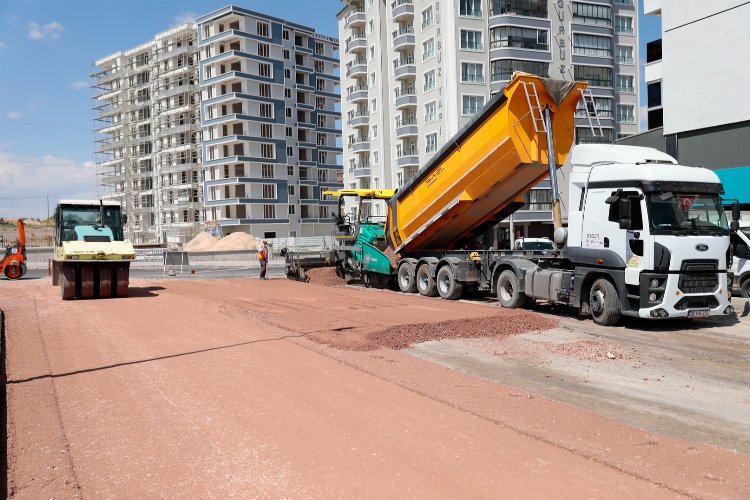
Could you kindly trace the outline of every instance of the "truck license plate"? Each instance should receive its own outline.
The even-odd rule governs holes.
[[[710,310],[708,309],[695,309],[693,310],[689,310],[688,313],[687,317],[690,318],[696,318],[709,317]]]

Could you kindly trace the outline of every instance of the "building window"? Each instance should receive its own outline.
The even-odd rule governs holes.
[[[291,99],[292,95],[291,94],[291,89],[289,88],[285,88],[284,91],[284,97],[288,99]]]
[[[490,33],[491,41],[491,48],[500,48],[505,47],[520,48],[540,50],[549,50],[548,37],[548,31],[539,29],[514,27],[510,26],[502,26],[497,28],[493,28]]]
[[[612,9],[608,6],[588,4],[586,3],[572,2],[573,22],[578,23],[606,26],[610,26],[612,23]]]
[[[610,128],[605,128],[601,129],[601,136],[598,129],[591,130],[589,127],[576,127],[575,131],[577,144],[596,143],[612,143],[614,138],[614,131]]]
[[[422,12],[422,28],[423,30],[433,25],[434,21],[432,5]]]
[[[483,63],[461,63],[461,81],[465,83],[484,83]]]
[[[285,115],[287,118],[291,118],[292,116],[292,109],[288,107],[286,108],[285,109]]]
[[[661,81],[656,81],[658,82],[649,83],[647,87],[647,107],[650,108],[658,107],[662,105],[661,92]]]
[[[257,51],[259,56],[264,57],[269,57],[269,45],[265,43],[260,43],[260,41],[257,45]]]
[[[275,199],[276,197],[276,185],[274,184],[263,184],[262,187],[262,198],[267,199]]]
[[[271,76],[271,65],[267,63],[258,62],[258,75],[262,77],[270,78]]]
[[[321,182],[326,182],[328,177],[327,175],[328,171],[324,169],[319,169],[318,172],[318,181]]]
[[[286,68],[288,69],[284,69],[285,79],[290,79],[291,77],[291,73],[290,69]]]
[[[295,195],[295,186],[290,184],[289,186],[288,184],[288,195],[293,196]]]
[[[482,17],[481,6],[481,0],[459,0],[459,12],[461,16]]]
[[[269,37],[269,24],[265,22],[257,21],[256,26],[258,36]]]
[[[619,16],[615,16],[615,32],[621,34],[634,34],[633,25],[633,18],[628,16],[621,16],[617,15]]]
[[[275,158],[275,149],[274,144],[269,144],[263,143],[259,146],[261,146],[261,157],[266,158]]]
[[[611,88],[613,85],[613,69],[606,67],[585,66],[575,65],[574,68],[574,79],[580,81],[586,81],[592,86],[607,87]]]
[[[612,39],[608,37],[575,33],[573,35],[573,54],[579,55],[603,57],[612,57]]]
[[[426,135],[426,154],[434,153],[437,149],[437,133],[434,133]]]
[[[426,92],[431,90],[435,88],[436,83],[435,76],[435,70],[431,70],[423,74],[424,86],[424,91]]]
[[[315,54],[322,55],[324,54],[324,44],[321,42],[315,42],[315,50],[314,48]]]
[[[270,84],[264,83],[259,83],[258,85],[259,91],[259,95],[262,97],[270,98],[271,96],[271,88]]]
[[[294,155],[294,151],[292,146],[287,146],[286,149],[286,153],[288,157],[292,157]]]
[[[288,167],[287,165],[287,175],[289,176],[293,176],[295,175],[294,170],[294,166],[289,165]]]
[[[462,95],[463,107],[463,115],[468,116],[474,115],[481,110],[484,105],[484,96]]]
[[[271,104],[269,103],[259,103],[259,105],[260,117],[267,118],[273,118],[273,108]]]
[[[315,100],[315,108],[317,109],[321,109],[321,110],[325,109],[325,98],[321,97],[316,97]]]
[[[635,124],[634,105],[623,105],[621,104],[617,106],[617,114],[616,121],[619,123],[628,123]]]
[[[460,45],[462,49],[478,50],[482,50],[483,47],[482,42],[482,31],[462,30],[460,32]]]
[[[434,40],[435,39],[431,38],[422,43],[423,55],[422,60],[425,61],[431,58],[435,55],[434,50]]]
[[[275,178],[274,177],[274,166],[270,164],[263,164],[261,165],[262,173],[262,178],[267,179]]]
[[[262,123],[260,126],[261,132],[261,137],[264,138],[273,138],[273,126],[270,124],[266,123]]]
[[[491,61],[491,68],[492,73],[491,77],[492,81],[509,81],[515,71],[521,71],[538,75],[544,77],[549,76],[549,63],[511,59],[501,59],[503,60]]]
[[[290,204],[289,206],[288,204],[288,214],[291,215],[295,215],[295,206]],[[292,186],[291,186],[289,187],[294,187]]]
[[[287,49],[283,49],[283,58],[286,60],[290,60],[290,51]]]
[[[633,46],[622,46],[618,45],[616,49],[616,62],[619,64],[634,64],[633,51]]]
[[[616,82],[616,89],[618,92],[633,93],[634,91],[634,76],[630,75],[618,74]]]
[[[594,104],[593,110],[588,102],[589,107],[588,111],[585,109],[583,100],[579,101],[576,108],[575,113],[576,118],[586,118],[595,111],[597,116],[600,118],[614,118],[613,107],[613,100],[609,98],[598,97],[594,97]]]
[[[425,104],[425,116],[424,120],[426,124],[434,121],[437,119],[436,112],[436,102],[435,101]]]
[[[290,34],[288,30],[284,29],[282,33],[282,36],[283,40],[290,40]]]
[[[276,217],[275,214],[275,205],[268,204],[264,205],[263,204],[264,214],[264,218],[269,219],[273,219]]]
[[[375,99],[371,99],[370,104],[370,111],[372,112],[376,112],[377,110],[377,100]]]
[[[503,15],[507,14],[543,18],[547,18],[547,0],[493,0],[490,2],[491,8],[491,15]]]
[[[325,71],[324,62],[319,60],[315,60],[317,61],[314,61],[314,66],[315,72],[320,73],[324,73]]]

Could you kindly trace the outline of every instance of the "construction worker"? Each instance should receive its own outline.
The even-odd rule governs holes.
[[[263,240],[261,244],[258,247],[258,258],[260,266],[260,279],[266,280],[266,274],[268,259],[268,250],[267,241]]]

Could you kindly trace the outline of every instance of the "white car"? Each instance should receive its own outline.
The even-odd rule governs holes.
[[[732,242],[734,246],[734,253],[731,270],[734,275],[734,280],[735,288],[738,289],[741,295],[746,298],[750,298],[750,221],[741,221],[739,231],[732,238]]]
[[[514,250],[555,250],[557,249],[554,243],[549,238],[543,237],[545,238],[519,238],[515,240]]]

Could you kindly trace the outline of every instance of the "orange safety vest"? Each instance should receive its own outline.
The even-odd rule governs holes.
[[[267,247],[262,247],[258,252],[258,259],[261,260],[267,260]]]

